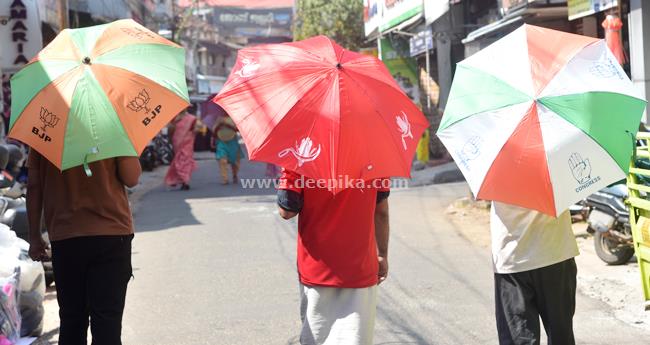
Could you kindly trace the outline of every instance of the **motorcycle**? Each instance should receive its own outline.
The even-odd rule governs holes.
[[[161,132],[153,139],[154,147],[158,163],[165,165],[169,165],[173,159],[174,155],[173,146],[169,137],[167,133],[167,128],[163,128]]]
[[[629,209],[625,202],[628,196],[628,190],[626,184],[619,184],[601,190],[587,197],[583,202],[588,209],[587,221],[588,225],[587,231],[593,235],[596,254],[602,260],[608,264],[613,265],[619,265],[627,263],[634,254],[632,232],[629,217]]]
[[[140,162],[143,170],[148,171],[152,171],[159,165],[169,165],[173,159],[174,154],[173,151],[173,147],[164,128],[163,131],[155,136],[147,145],[140,156]]]
[[[155,148],[153,141],[150,141],[147,145],[143,151],[139,158],[141,166],[144,171],[153,171],[157,165],[157,158]]]

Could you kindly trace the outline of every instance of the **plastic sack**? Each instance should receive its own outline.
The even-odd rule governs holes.
[[[15,267],[19,267],[21,272],[18,287],[17,285],[19,299],[18,308],[21,318],[20,336],[37,336],[41,334],[44,315],[44,311],[43,302],[45,294],[45,288],[44,272],[42,264],[31,260],[28,255],[29,244],[25,241],[16,237],[15,233],[8,228],[0,226],[0,279],[9,277],[14,274]]]
[[[14,232],[9,229],[5,224],[0,223],[0,278],[6,278],[10,276],[14,273],[14,269],[17,265],[17,261],[20,255],[21,251],[19,240]]]
[[[21,272],[21,277],[19,287],[19,309],[21,317],[21,336],[38,336],[42,333],[44,314],[44,308],[43,303],[46,287],[43,267],[41,263],[33,261],[27,257],[27,252],[23,252],[20,262]]]
[[[5,342],[11,344],[16,343],[20,337],[21,321],[19,310],[19,294],[18,289],[20,278],[20,268],[16,267],[14,274],[6,278],[0,278],[0,343]]]

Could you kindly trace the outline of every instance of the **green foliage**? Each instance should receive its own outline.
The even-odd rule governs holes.
[[[319,35],[324,35],[331,38],[344,47],[350,50],[357,50],[364,45],[363,0],[296,0],[296,16],[293,30],[294,40],[300,40]]]

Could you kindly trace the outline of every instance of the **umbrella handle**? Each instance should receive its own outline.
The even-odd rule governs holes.
[[[637,155],[637,151],[636,150],[637,144],[635,135],[631,132],[626,130],[627,133],[630,134],[631,139],[632,143],[632,160],[633,164],[636,164]]]
[[[92,147],[89,151],[84,157],[84,161],[83,165],[85,173],[87,177],[92,177],[92,172],[89,166],[88,160],[88,156],[97,154],[99,151],[97,147]]]

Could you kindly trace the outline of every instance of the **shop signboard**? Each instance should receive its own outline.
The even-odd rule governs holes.
[[[398,52],[395,46],[396,43],[387,38],[382,38],[380,43],[381,45],[381,58],[393,77],[397,82],[408,97],[416,103],[419,103],[420,97],[418,83],[417,64],[413,58],[404,56]]]
[[[572,20],[590,15],[618,6],[618,0],[567,0],[568,16],[569,20]]]
[[[2,72],[2,95],[3,113],[6,125],[10,112],[10,99],[11,95],[10,86],[10,77],[31,60],[42,48],[41,22],[39,17],[37,0],[0,0],[0,51],[0,69]]]
[[[414,36],[409,39],[409,44],[410,56],[414,57],[433,49],[433,40],[432,33],[431,29],[426,29],[419,32]]]
[[[0,55],[0,67],[4,71],[15,71],[19,69],[38,53],[42,47],[42,40],[40,22],[37,9],[37,0],[0,0],[0,40],[2,48]]]
[[[364,0],[364,28],[365,36],[371,35],[374,31],[378,29],[381,16],[381,12],[383,0]]]
[[[417,15],[421,15],[424,9],[423,0],[385,0],[381,1],[383,8],[382,7],[381,19],[379,29],[382,32],[394,27],[411,18]]]
[[[280,31],[282,36],[291,36],[292,8],[254,9],[227,7],[216,7],[214,10],[214,22],[222,32],[235,33],[246,36],[271,36],[267,33],[273,32],[276,33]]]

